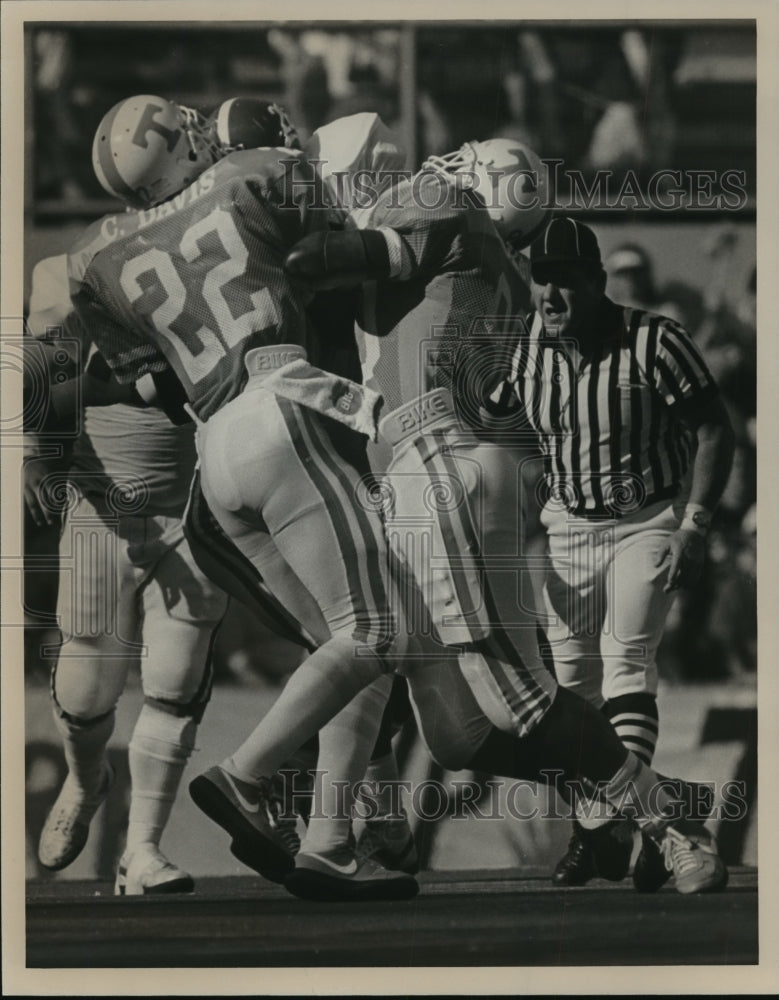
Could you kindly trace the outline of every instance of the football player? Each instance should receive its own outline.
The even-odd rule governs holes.
[[[639,825],[668,849],[680,893],[720,889],[728,878],[710,835],[684,820],[672,820],[671,801],[652,771],[625,748],[605,718],[591,705],[557,684],[544,668],[537,645],[535,617],[521,605],[516,567],[521,557],[520,500],[515,491],[519,462],[516,452],[477,433],[482,402],[492,379],[506,364],[505,346],[524,332],[504,322],[528,308],[528,278],[506,252],[527,244],[546,221],[542,171],[535,155],[510,139],[467,144],[451,156],[429,160],[417,176],[399,185],[365,211],[352,213],[353,231],[310,233],[286,257],[287,272],[317,288],[368,282],[363,292],[364,373],[366,385],[378,385],[393,410],[381,422],[382,435],[393,450],[385,481],[389,492],[387,521],[391,544],[421,591],[439,642],[462,650],[456,656],[467,685],[456,685],[436,664],[410,663],[407,671],[420,729],[437,758],[491,773],[544,779],[549,768],[602,785],[603,795],[614,806],[626,782],[636,794]],[[602,875],[609,875],[609,844],[603,841],[597,853]]]
[[[211,140],[218,149],[220,156],[243,150],[262,148],[286,148],[300,150],[301,145],[297,130],[282,106],[276,103],[249,97],[235,97],[222,102],[208,117],[207,124],[211,134]]]
[[[268,147],[301,149],[331,194],[332,219],[340,220],[364,198],[370,198],[405,173],[406,153],[393,132],[376,113],[362,112],[340,118],[317,129],[302,146],[297,131],[283,107],[260,99],[243,97],[229,99],[218,106],[208,119],[212,140],[222,156],[236,151]]]
[[[106,115],[96,134],[92,156],[102,187],[125,201],[131,211],[106,217],[88,229],[68,256],[73,301],[79,316],[119,381],[128,384],[148,373],[176,372],[198,424],[197,439],[202,490],[214,517],[275,593],[320,645],[294,675],[262,723],[227,761],[195,779],[190,788],[196,803],[232,834],[232,852],[258,870],[289,867],[291,855],[268,818],[269,776],[313,733],[339,712],[358,720],[340,736],[353,781],[363,777],[388,692],[394,657],[403,654],[406,638],[394,627],[382,525],[377,513],[352,504],[364,471],[345,456],[357,433],[373,433],[377,395],[315,367],[319,348],[305,317],[306,298],[283,273],[283,254],[304,234],[326,224],[327,200],[313,170],[295,150],[248,150],[231,153],[214,165],[209,138],[177,105],[145,94],[119,103]],[[357,868],[384,896],[409,896],[417,891],[416,881],[364,860]]]
[[[392,133],[375,113],[362,113],[340,119],[316,130],[303,149],[331,194],[330,224],[341,225],[356,197],[358,181],[380,187],[401,173],[406,154]],[[399,778],[391,741],[393,727],[388,706],[362,788],[373,787],[378,797],[357,843],[357,855],[377,858],[384,866],[414,873],[419,863],[407,818],[391,793]],[[281,107],[255,98],[235,98],[224,102],[210,115],[215,142],[224,153],[267,146],[297,148],[297,133]],[[323,345],[322,366],[329,371],[362,378],[354,335],[354,316],[358,297],[355,292],[338,290],[317,294],[309,307]],[[328,819],[328,811],[321,799],[329,783],[318,781],[297,877],[296,893],[307,893],[305,866],[311,854],[328,854],[343,840],[342,824]],[[320,755],[318,770],[330,778],[330,786],[342,779],[340,763],[342,740],[332,722],[324,738],[325,752]],[[207,549],[222,564],[230,541],[215,536],[206,513],[205,533],[192,518],[189,527],[197,553]],[[330,894],[351,898],[353,882],[335,874],[329,886]],[[402,690],[404,683],[400,677],[395,679],[394,725],[398,725],[398,704],[411,711]],[[233,552],[232,563],[244,580],[252,577],[251,566],[242,565]],[[316,894],[329,879],[319,871],[309,889]],[[232,588],[236,579],[232,569],[226,566],[225,586]],[[364,448],[359,460],[367,471]],[[201,512],[206,505],[200,496],[197,505]],[[335,757],[328,757],[327,746],[331,746]]]
[[[398,541],[397,554],[421,587],[437,633],[444,646],[466,646],[460,663],[496,725],[525,736],[548,707],[553,684],[537,654],[534,619],[516,602],[516,581],[496,559],[522,556],[515,484],[521,456],[512,448],[476,436],[470,428],[481,387],[520,333],[514,318],[529,305],[528,287],[504,248],[503,238],[525,243],[546,213],[511,208],[505,195],[512,184],[517,205],[526,185],[534,192],[527,205],[543,200],[541,164],[532,152],[505,139],[469,145],[451,157],[428,162],[417,176],[394,187],[369,208],[351,213],[352,231],[315,234],[304,239],[287,257],[288,272],[328,286],[339,278],[353,284],[355,273],[376,279],[365,288],[358,328],[366,384],[381,391],[390,413],[381,420],[382,438],[394,450],[385,480],[393,494],[387,515],[388,531]],[[497,184],[493,217],[473,191],[479,187],[491,194]],[[412,544],[400,547],[400,525],[420,526]],[[452,494],[431,505],[431,490]],[[418,561],[426,551],[434,554],[427,567]]]
[[[113,775],[105,750],[114,727],[115,709],[132,665],[140,661],[144,700],[128,748],[131,790],[126,846],[116,875],[115,892],[134,895],[193,891],[193,879],[161,853],[160,842],[211,691],[211,653],[216,628],[226,609],[226,598],[197,567],[183,535],[181,520],[195,463],[194,425],[174,425],[160,408],[147,406],[138,394],[128,402],[85,408],[82,433],[58,444],[68,452],[66,464],[51,458],[56,431],[25,436],[25,500],[36,525],[59,519],[51,498],[67,484],[75,493],[62,525],[59,557],[69,571],[61,574],[58,613],[63,642],[50,680],[54,722],[62,738],[68,774],[40,834],[38,857],[45,869],[60,870],[74,862],[87,841],[90,821],[108,793]],[[84,333],[70,303],[65,255],[39,261],[34,270],[28,326],[40,338],[53,329],[64,335],[51,343],[80,342]],[[100,362],[93,353],[89,367],[94,385],[101,386]]]

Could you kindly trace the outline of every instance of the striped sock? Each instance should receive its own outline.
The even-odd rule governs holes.
[[[603,709],[625,747],[646,764],[651,764],[658,737],[658,714],[656,697],[648,693],[637,693],[619,696],[607,701]]]

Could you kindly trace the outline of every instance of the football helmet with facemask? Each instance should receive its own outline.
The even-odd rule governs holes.
[[[118,102],[103,118],[96,132],[93,144],[93,167],[98,180],[105,191],[135,209],[149,208],[173,196],[190,184],[218,159],[218,152],[204,117],[197,111],[153,95],[140,95]]]
[[[286,112],[280,105],[259,99],[250,98],[232,98],[223,102],[209,117],[208,122],[213,131],[213,136],[222,156],[237,150],[269,147],[301,149],[297,131]]]
[[[521,142],[502,138],[480,141],[467,142],[456,151],[442,156],[430,156],[422,165],[422,170],[433,170],[444,175],[451,182],[473,191],[484,204],[500,235],[511,251],[515,252],[529,245],[542,229],[550,214],[550,193],[546,168],[535,152]]]

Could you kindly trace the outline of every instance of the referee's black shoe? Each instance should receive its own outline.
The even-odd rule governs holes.
[[[582,886],[597,876],[610,881],[620,881],[627,875],[633,847],[633,831],[631,822],[623,819],[615,819],[595,829],[586,830],[575,820],[567,852],[557,864],[552,877],[553,884],[560,886]]]
[[[553,884],[559,886],[582,886],[596,876],[595,866],[591,850],[580,837],[581,829],[578,822],[574,821],[573,828],[566,853],[560,860],[554,870],[552,877]]]
[[[621,881],[628,874],[634,839],[634,825],[630,819],[618,817],[594,829],[580,828],[580,837],[592,856],[596,876],[611,881]]]

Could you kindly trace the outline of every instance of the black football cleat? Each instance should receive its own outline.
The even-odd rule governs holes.
[[[599,827],[591,830],[580,827],[580,837],[591,854],[596,876],[611,881],[621,881],[628,874],[633,847],[633,822],[625,818],[616,818]]]
[[[667,881],[671,876],[673,870],[666,867],[665,858],[658,844],[647,834],[641,833],[641,848],[637,857],[632,876],[633,883],[636,890],[641,893],[650,893],[657,892]]]
[[[591,850],[580,837],[581,828],[575,820],[566,854],[560,860],[554,870],[552,877],[552,884],[559,886],[582,886],[596,876],[594,861]]]

